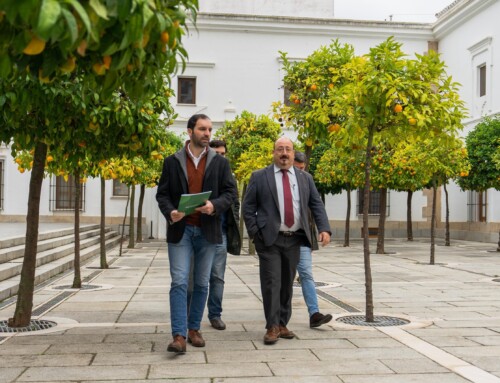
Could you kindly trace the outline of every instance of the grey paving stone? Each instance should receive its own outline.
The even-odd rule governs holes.
[[[449,371],[449,370],[426,358],[422,357],[416,359],[391,359],[381,358],[381,362],[398,374],[426,373],[445,373]]]
[[[53,345],[44,353],[49,354],[69,354],[106,353],[129,352],[133,353],[144,352],[150,352],[154,345],[150,342],[144,342],[142,343],[116,343],[74,344]]]
[[[198,365],[194,364],[170,365],[152,365],[148,377],[150,379],[171,378],[175,377],[196,378],[203,378],[242,377],[246,377],[253,380],[257,377],[263,377],[273,375],[270,369],[265,363],[239,363],[235,364],[231,363],[221,363],[217,364],[212,364]]]
[[[59,334],[57,335],[50,334],[46,335],[40,335],[22,336],[14,337],[9,340],[9,344],[15,345],[16,344],[29,344],[33,345],[38,344],[49,344],[53,345],[66,344],[75,344],[98,343],[103,343],[105,335],[101,334],[87,334],[83,335],[75,334],[65,334],[67,335]]]
[[[14,381],[18,376],[22,374],[25,369],[26,368],[15,367],[12,367],[8,368],[0,368],[0,383],[9,383]]]
[[[0,368],[4,368],[12,366],[21,367],[48,367],[57,366],[61,367],[68,366],[84,366],[89,365],[95,355],[89,354],[65,355],[3,355],[0,359]]]
[[[327,376],[332,375],[346,374],[355,371],[359,373],[370,374],[387,374],[393,372],[382,363],[378,361],[366,360],[351,360],[345,359],[332,363],[331,361],[325,362],[313,362],[309,361],[305,362],[269,362],[268,364],[274,375],[281,376],[314,376],[323,375]]]
[[[398,347],[394,348],[365,348],[343,349],[331,348],[333,349],[311,349],[319,359],[324,361],[329,360],[334,362],[340,359],[378,360],[381,359],[416,359],[422,356],[418,352],[406,347]]]
[[[470,383],[470,381],[463,378],[458,375],[450,373],[431,373],[427,374],[423,373],[421,374],[374,375],[341,375],[340,377],[343,383],[432,383],[436,382],[443,383]]]
[[[258,380],[259,383],[343,383],[338,377],[334,376],[310,376],[300,377],[291,376],[287,377],[259,377]],[[246,378],[224,378],[220,379],[216,378],[218,379],[214,379],[214,383],[248,383],[250,379]],[[256,379],[252,379],[252,381],[257,381]]]
[[[166,349],[155,352],[135,353],[98,353],[92,363],[92,365],[98,366],[119,365],[135,365],[180,364],[205,364],[206,362],[205,352],[190,347],[188,351],[185,355],[179,356],[173,353],[166,352]]]
[[[253,363],[260,362],[265,363],[271,361],[315,361],[319,360],[313,353],[302,350],[276,350],[266,349],[268,350],[222,351],[212,350],[206,352],[207,363],[219,363],[222,361],[230,361],[230,363]]]
[[[108,366],[104,367],[100,366],[72,367],[37,367],[29,368],[16,380],[19,382],[49,381],[56,382],[68,380],[76,381],[87,380],[96,380],[127,379],[131,380],[140,379],[145,379],[147,375],[148,366],[136,366],[117,365],[113,366]]]
[[[25,345],[24,344],[18,345],[12,345],[8,343],[10,339],[5,343],[0,346],[0,355],[36,355],[41,354],[45,352],[50,348],[50,344]]]

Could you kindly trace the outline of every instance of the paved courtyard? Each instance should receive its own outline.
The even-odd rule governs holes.
[[[452,241],[452,247],[436,246],[436,265],[429,265],[430,247],[428,241],[418,239],[410,243],[403,240],[386,240],[386,255],[371,254],[375,316],[410,320],[408,325],[371,327],[348,324],[335,320],[346,315],[355,318],[365,309],[365,294],[362,242],[354,239],[348,249],[336,241],[314,254],[314,272],[320,298],[320,311],[334,315],[334,321],[317,329],[309,329],[307,312],[299,286],[294,289],[293,316],[288,327],[298,335],[294,340],[281,339],[276,345],[266,346],[261,342],[265,331],[258,273],[258,260],[254,255],[228,256],[223,318],[227,325],[225,332],[212,329],[205,318],[201,331],[208,342],[205,348],[194,348],[189,345],[186,355],[174,355],[165,351],[170,338],[168,292],[170,282],[166,245],[163,241],[139,244],[136,249],[127,249],[120,258],[117,247],[107,253],[112,267],[108,270],[97,269],[98,259],[81,267],[87,288],[79,290],[68,289],[72,282],[71,272],[38,289],[35,295],[35,318],[54,322],[58,325],[47,330],[18,334],[0,333],[0,382],[131,382],[234,383],[253,382],[276,383],[292,382],[373,383],[459,383],[463,382],[500,383],[500,253],[494,252],[496,244]],[[0,319],[5,320],[13,314],[15,304],[0,305]]]

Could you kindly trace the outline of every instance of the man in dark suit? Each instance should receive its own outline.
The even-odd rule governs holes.
[[[197,114],[190,118],[187,125],[187,131],[190,138],[182,149],[165,159],[156,197],[160,210],[167,220],[167,241],[171,280],[170,297],[170,312],[173,341],[168,345],[167,351],[181,353],[186,352],[186,338],[194,347],[205,347],[205,342],[199,330],[207,298],[210,273],[217,245],[222,243],[222,229],[220,217],[238,198],[236,185],[227,159],[208,148],[213,125],[207,115]],[[210,199],[189,216],[177,210],[182,194],[195,194],[205,191],[211,191]],[[194,263],[193,272],[194,283],[189,313],[187,315],[187,292],[191,259]]]
[[[274,344],[281,338],[291,339],[296,335],[286,327],[290,319],[292,310],[291,305],[294,279],[300,256],[300,246],[304,244],[311,246],[312,240],[308,211],[310,210],[319,233],[318,239],[324,247],[329,243],[331,234],[328,218],[324,207],[311,175],[293,166],[294,152],[292,140],[282,136],[275,143],[273,154],[274,164],[253,173],[249,182],[243,203],[243,214],[248,233],[253,240],[259,257],[260,277],[267,332],[264,337],[264,344]]]

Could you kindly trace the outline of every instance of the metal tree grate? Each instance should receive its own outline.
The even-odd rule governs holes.
[[[82,284],[82,288],[81,286],[80,290],[88,290],[99,289],[103,287],[100,285],[86,285]],[[72,285],[62,285],[53,287],[55,289],[60,290],[73,289]]]
[[[324,282],[318,282],[314,281],[315,287],[323,287],[328,286],[331,284]],[[293,283],[293,287],[301,287],[301,285],[300,281],[296,281]]]
[[[337,318],[336,321],[346,324],[362,326],[379,327],[394,326],[398,326],[405,325],[410,323],[410,321],[405,319],[395,317],[385,316],[374,316],[374,322],[366,322],[366,315],[351,315]]]
[[[27,332],[45,330],[57,326],[57,323],[55,322],[44,320],[31,320],[29,325],[25,327],[8,327],[8,320],[0,320],[0,333],[6,333]]]

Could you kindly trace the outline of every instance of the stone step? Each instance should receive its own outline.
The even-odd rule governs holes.
[[[73,268],[74,254],[71,250],[69,254],[37,267],[35,273],[35,285],[38,285],[59,274]],[[0,282],[0,301],[2,301],[17,294],[19,288],[20,276],[19,274]],[[80,255],[80,261],[82,265],[92,257],[99,256],[100,252],[100,245],[98,240],[97,242],[81,250]],[[106,244],[106,248],[109,249],[119,245],[121,237],[114,231],[107,234]]]
[[[37,255],[36,264],[37,268],[41,266],[74,253],[74,239],[71,242],[65,243],[47,250],[38,252]],[[22,256],[1,264],[0,265],[0,282],[16,276],[21,272],[23,261],[23,256]],[[81,250],[99,243],[100,240],[99,235],[99,230],[84,233],[93,233],[94,235],[80,240],[80,250]],[[105,235],[106,239],[116,235],[118,233],[109,231]]]
[[[39,232],[38,238],[38,242],[50,239],[68,235],[74,234],[74,228],[69,228],[47,231],[43,232]],[[25,236],[15,236],[17,237],[5,238],[0,238],[0,249],[2,249],[22,245],[24,245],[26,240]],[[92,224],[88,225],[80,225],[80,233],[90,230],[94,230],[99,229],[100,225],[98,224]]]
[[[73,243],[74,241],[74,232],[72,229],[70,234],[67,234],[65,229],[61,236],[54,236],[50,238],[40,239],[38,240],[37,253],[39,253],[62,246]],[[21,244],[9,247],[0,248],[0,264],[5,263],[24,256],[25,245]],[[86,228],[80,232],[80,238],[81,240],[98,235],[101,232],[99,228]],[[104,231],[108,232],[112,229],[106,227]]]

